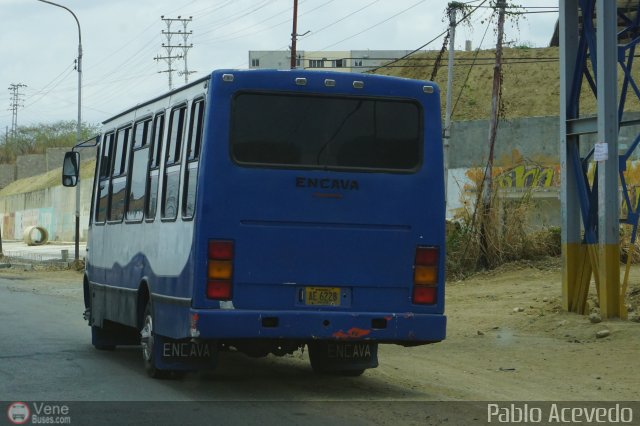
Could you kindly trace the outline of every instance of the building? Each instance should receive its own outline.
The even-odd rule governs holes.
[[[361,50],[339,51],[299,51],[297,53],[296,67],[307,69],[320,69],[334,71],[359,72],[365,72],[398,58],[402,57],[412,52],[408,50]],[[290,69],[291,55],[289,50],[281,51],[249,51],[249,69]]]

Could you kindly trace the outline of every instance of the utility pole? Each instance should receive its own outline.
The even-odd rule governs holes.
[[[447,10],[449,17],[449,41],[448,64],[448,72],[446,98],[445,121],[443,136],[444,175],[445,195],[445,203],[447,203],[449,159],[450,134],[452,107],[452,95],[453,73],[454,63],[455,41],[456,20],[457,16],[457,9],[463,6],[458,2],[449,2]]]
[[[295,70],[296,66],[297,52],[296,46],[297,38],[297,22],[298,0],[294,0],[293,15],[293,26],[291,36],[291,57],[290,68]]]
[[[164,60],[167,64],[167,69],[159,72],[159,73],[168,72],[168,80],[169,90],[173,90],[173,72],[177,70],[173,68],[173,60],[183,59],[183,55],[174,55],[173,53],[174,49],[183,48],[182,44],[175,45],[171,43],[174,35],[182,35],[182,31],[172,31],[171,27],[174,22],[190,21],[192,19],[183,19],[179,16],[176,18],[166,18],[162,15],[161,18],[165,23],[167,27],[167,30],[162,30],[162,34],[166,36],[166,43],[162,43],[162,47],[166,49],[166,56],[160,56],[158,55],[153,59],[157,61]]]
[[[488,267],[488,250],[487,231],[486,227],[491,207],[492,185],[492,174],[494,155],[494,150],[498,123],[501,91],[502,55],[502,48],[504,33],[504,28],[506,0],[498,0],[496,4],[498,11],[498,30],[496,48],[496,54],[493,78],[492,101],[492,111],[490,120],[489,135],[489,152],[487,164],[483,181],[482,194],[482,220],[480,233],[481,255],[481,260],[484,267]]]
[[[76,129],[77,143],[81,143],[82,103],[82,62],[83,52],[81,38],[81,28],[80,23],[75,13],[70,9],[65,6],[58,4],[48,0],[38,0],[40,1],[63,9],[70,13],[76,22],[78,31],[78,56],[76,60],[76,70],[78,73],[77,108],[77,124]],[[80,176],[78,175],[75,194],[75,259],[76,265],[79,261],[80,215]]]
[[[184,71],[179,72],[179,74],[184,76],[185,84],[189,83],[188,82],[188,76],[196,72],[197,71],[188,71],[188,65],[187,58],[189,49],[193,48],[193,43],[188,43],[189,36],[193,35],[193,31],[187,31],[188,24],[193,20],[191,16],[187,19],[178,19],[183,25],[183,32],[182,30],[183,41],[182,45],[183,55]]]
[[[11,133],[14,138],[16,136],[17,126],[17,116],[18,108],[24,106],[22,103],[24,95],[19,92],[21,88],[28,87],[24,84],[20,83],[17,84],[11,83],[8,89],[11,93],[10,104],[9,110],[12,111],[12,122]]]

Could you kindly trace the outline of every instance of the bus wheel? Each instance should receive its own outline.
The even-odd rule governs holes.
[[[142,352],[145,369],[148,375],[153,378],[164,378],[169,377],[170,371],[158,369],[156,366],[156,362],[154,354],[154,343],[155,337],[153,326],[154,323],[153,318],[153,314],[151,301],[149,301],[146,306],[144,314],[143,324],[141,332],[141,340]]]

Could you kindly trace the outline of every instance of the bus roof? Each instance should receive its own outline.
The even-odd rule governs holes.
[[[247,70],[231,69],[221,69],[213,71],[206,76],[180,87],[162,94],[149,100],[136,105],[113,116],[102,122],[103,126],[111,122],[132,112],[161,100],[167,98],[210,80],[213,74],[218,73],[251,73],[267,75],[272,74],[272,75],[291,72],[299,73],[299,75],[324,73],[325,74],[349,74],[360,79],[383,78],[387,80],[412,80],[400,77],[372,74],[367,74],[348,72],[342,72],[318,70],[308,70],[300,69],[288,70],[266,69],[251,69]],[[435,86],[434,82],[427,82]],[[426,81],[422,81],[424,84]]]
[[[136,110],[144,107],[160,100],[178,93],[202,83],[210,79],[210,75],[206,76],[178,88],[172,90],[142,103],[138,104],[111,117],[103,121],[102,124],[104,125]]]

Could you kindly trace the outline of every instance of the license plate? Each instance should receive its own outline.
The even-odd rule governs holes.
[[[210,358],[213,353],[212,349],[209,343],[200,343],[188,341],[168,341],[163,343],[162,350],[162,356],[166,359],[182,360],[189,359],[199,359]]]
[[[336,287],[305,287],[305,305],[311,305],[340,306],[340,294],[341,296],[340,288]]]
[[[371,360],[375,350],[372,351],[372,343],[344,342],[330,342],[327,346],[327,358],[337,360],[356,360],[367,361]]]

